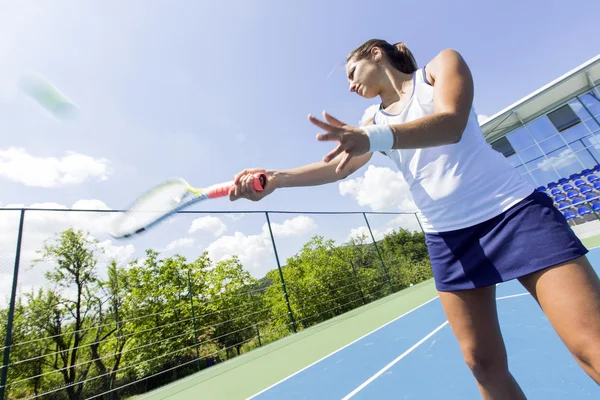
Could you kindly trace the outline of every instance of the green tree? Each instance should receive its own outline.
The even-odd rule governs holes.
[[[45,332],[43,322],[51,320],[52,310],[54,306],[56,295],[52,289],[47,291],[40,289],[37,294],[33,291],[25,293],[16,299],[12,335],[12,341],[10,362],[8,370],[8,398],[15,398],[27,397],[31,394],[38,396],[48,389],[48,384],[52,379],[56,384],[61,382],[55,377],[44,375],[52,365],[46,355],[52,351],[52,341],[42,337]]]
[[[188,270],[192,277],[192,290],[196,295],[205,291],[205,277],[211,263],[205,253],[191,264],[183,257],[178,255],[161,259],[158,252],[147,249],[145,260],[141,264],[136,261],[130,263],[126,277],[129,293],[131,328],[132,333],[123,361],[126,362],[130,379],[137,379],[171,369],[172,374],[153,377],[152,383],[157,385],[175,378],[178,373],[183,373],[196,367],[191,363],[196,357],[195,344],[206,340],[206,336],[194,337],[194,322],[192,318],[190,299],[191,295],[188,288]],[[199,327],[205,325],[201,316],[205,311],[201,302],[195,303],[197,316],[196,322]],[[186,365],[189,369],[183,368],[182,364]]]
[[[208,321],[213,328],[212,337],[226,351],[227,357],[231,357],[231,352],[234,348],[239,356],[242,345],[256,336],[256,328],[268,315],[268,310],[263,308],[262,295],[258,292],[259,281],[251,276],[249,272],[244,270],[238,258],[235,256],[230,259],[219,262],[207,275],[207,287],[204,297]]]
[[[115,390],[118,372],[122,364],[124,348],[131,338],[133,333],[132,329],[133,325],[132,321],[122,317],[131,313],[132,303],[126,269],[118,267],[117,263],[114,259],[108,266],[108,279],[100,284],[103,294],[102,299],[96,298],[96,305],[100,324],[96,329],[96,335],[90,346],[91,356],[102,383],[102,391],[106,400],[114,400],[119,397]]]
[[[48,333],[54,342],[56,356],[51,366],[63,376],[65,390],[70,400],[77,400],[81,397],[91,365],[90,358],[89,346],[85,346],[85,340],[90,335],[91,329],[86,329],[97,325],[97,315],[93,314],[98,281],[95,271],[97,260],[95,252],[97,241],[91,238],[83,231],[69,229],[58,234],[57,244],[46,242],[43,248],[40,252],[41,256],[36,262],[52,262],[53,268],[46,273],[46,280],[56,285],[57,291],[48,293],[47,301],[52,311],[52,315],[45,314],[51,319],[43,321],[44,331]],[[74,291],[71,296],[65,294],[70,290]]]
[[[347,253],[344,248],[336,247],[332,240],[326,240],[320,236],[315,236],[305,244],[299,253],[289,258],[283,271],[292,310],[296,323],[305,327],[310,326],[364,304],[364,299],[359,282]],[[282,285],[274,284],[265,291],[266,300],[279,324],[289,324],[286,304],[283,300]],[[280,278],[275,275],[278,271],[271,271],[267,276],[274,281]]]

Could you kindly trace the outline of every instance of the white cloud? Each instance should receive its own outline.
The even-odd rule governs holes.
[[[12,147],[0,151],[0,176],[15,182],[19,182],[27,186],[43,187],[47,188],[78,184],[90,179],[107,180],[109,173],[108,160],[101,158],[97,159],[90,156],[74,152],[68,152],[62,158],[52,157],[40,157],[29,154],[25,149]]]
[[[264,224],[259,235],[246,235],[240,232],[235,232],[233,235],[223,236],[210,244],[207,248],[208,256],[215,262],[229,258],[236,254],[246,270],[248,270],[252,275],[261,277],[270,270],[276,267],[272,246],[267,224]],[[309,233],[317,228],[315,221],[308,217],[304,216],[300,216],[286,220],[282,224],[276,223],[270,223],[275,237],[285,237],[296,236]]]
[[[191,225],[188,231],[189,234],[199,231],[207,231],[212,233],[216,237],[223,235],[227,230],[227,226],[220,218],[212,216],[205,216],[193,220]]]
[[[570,165],[578,162],[575,153],[570,149],[566,149],[557,156],[550,157],[542,161],[537,164],[538,168],[544,171],[550,171],[554,168],[559,169],[564,168]]]
[[[295,235],[301,235],[309,232],[317,228],[317,224],[313,219],[306,216],[299,216],[292,219],[285,220],[283,224],[271,223],[271,227],[274,236],[287,237]],[[263,224],[263,234],[269,235],[267,224]]]
[[[346,240],[347,241],[354,239],[358,239],[365,235],[368,242],[372,241],[371,235],[367,226],[361,226],[356,228],[352,228]],[[394,228],[389,228],[384,231],[377,229],[372,229],[373,235],[376,241],[383,240],[384,236],[392,232]]]
[[[235,255],[237,255],[245,269],[249,271],[255,276],[262,275],[275,266],[274,263],[272,245],[269,238],[263,234],[247,236],[240,232],[235,232],[233,235],[223,236],[210,244],[207,249],[208,255],[215,263]]]
[[[134,246],[130,244],[120,246],[118,245],[114,245],[111,240],[98,241],[97,247],[103,251],[101,258],[100,256],[101,261],[107,262],[110,260],[116,260],[118,264],[127,260],[134,254],[135,250]]]
[[[340,194],[352,196],[361,206],[369,206],[374,211],[378,211],[398,209],[405,212],[415,212],[416,208],[409,191],[408,185],[400,172],[395,172],[386,167],[377,167],[370,165],[366,171],[363,177],[342,181],[339,185]]]
[[[40,264],[31,269],[32,261],[38,257],[37,251],[41,250],[46,240],[54,239],[55,235],[69,228],[73,228],[87,231],[91,237],[99,239],[98,248],[103,250],[104,254],[98,253],[99,259],[98,270],[99,276],[105,276],[104,268],[110,259],[115,259],[122,264],[130,259],[136,250],[132,244],[122,245],[104,238],[114,215],[113,213],[99,212],[67,211],[67,206],[56,203],[48,202],[32,204],[27,208],[50,208],[66,211],[55,211],[43,210],[37,211],[27,210],[25,214],[20,262],[19,287],[19,292],[32,287],[39,287],[46,284],[44,274],[51,266],[47,264]],[[14,265],[16,244],[20,212],[0,209],[0,267],[6,271],[5,267]],[[90,209],[105,210],[109,209],[101,200],[85,199],[74,203],[70,208],[75,209]],[[23,205],[9,204],[2,208],[24,207]],[[0,286],[0,292],[4,293],[5,286],[2,282]],[[0,298],[0,306],[4,305],[5,298]],[[7,279],[12,282],[12,275]]]
[[[480,125],[481,125],[486,122],[489,118],[489,116],[482,114],[478,114],[477,116],[479,124]]]
[[[195,240],[194,238],[186,237],[187,238],[182,238],[175,240],[171,242],[166,246],[166,250],[169,251],[178,249],[183,248],[187,248],[191,247],[195,244]]]
[[[388,223],[391,227],[392,225],[392,229],[401,229],[399,228],[405,229],[411,232],[421,232],[422,230],[420,225],[415,215],[413,214],[407,214],[403,215],[399,215]]]
[[[365,122],[374,117],[374,116],[376,112],[379,108],[379,104],[372,104],[364,110],[363,114],[359,122],[359,126],[364,124]]]

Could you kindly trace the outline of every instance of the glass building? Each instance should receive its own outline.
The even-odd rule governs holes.
[[[517,169],[522,176],[537,187],[546,185],[580,172],[585,169],[591,169],[600,163],[600,55],[487,120],[482,126],[486,138],[493,148],[505,155],[513,167]]]
[[[575,97],[559,107],[519,127],[492,143],[492,147],[503,153],[520,174],[536,186],[543,186],[580,172],[584,169],[591,169],[600,162],[600,96],[597,92],[598,88]]]
[[[491,117],[481,125],[486,139],[494,149],[502,153],[519,173],[536,187],[558,186],[562,191],[561,184],[579,178],[578,174],[586,174],[593,173],[600,178],[600,55],[590,60]],[[581,211],[572,201],[575,195],[567,199],[571,208],[582,217]],[[600,200],[600,182],[592,189]],[[594,207],[593,212],[600,216],[600,204]]]

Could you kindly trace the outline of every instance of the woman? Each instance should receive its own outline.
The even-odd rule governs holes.
[[[392,45],[382,40],[369,40],[352,52],[347,59],[346,68],[351,92],[370,99],[379,96],[382,103],[372,119],[360,128],[347,125],[324,112],[324,122],[309,115],[309,120],[325,132],[316,136],[319,141],[337,141],[337,146],[319,162],[289,170],[248,169],[236,175],[229,199],[247,198],[256,202],[279,188],[319,185],[344,179],[367,163],[374,152],[381,152],[395,162],[409,184],[425,234],[437,289],[447,318],[484,399],[524,399],[525,395],[509,371],[506,352],[498,321],[495,297],[496,283],[517,278],[537,301],[558,334],[586,373],[600,386],[600,281],[585,256],[587,252],[549,197],[535,190],[485,141],[472,106],[474,87],[469,67],[456,51],[444,50],[422,69],[418,69],[411,52],[401,43]],[[255,172],[267,173],[268,182],[264,192],[254,192],[251,179]]]

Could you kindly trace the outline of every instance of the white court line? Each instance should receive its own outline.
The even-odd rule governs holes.
[[[528,295],[530,295],[530,293],[528,292],[524,293],[522,293],[518,294],[505,296],[501,297],[497,297],[496,300],[500,300],[505,299],[517,297]]]
[[[447,319],[445,322],[440,325],[416,343],[410,348],[387,365],[366,381],[343,398],[342,400],[347,400],[355,395],[387,370],[409,354],[424,342],[436,333],[448,323]],[[496,300],[500,300],[505,299],[518,297],[528,295],[528,291],[527,293],[523,293],[501,297],[497,297]]]
[[[350,393],[341,400],[346,400],[352,397],[383,373],[390,368],[399,361],[409,354],[420,345],[432,336],[443,327],[448,324],[447,320],[435,329],[406,351],[379,371],[374,375]]]
[[[246,399],[246,400],[250,400],[269,390],[274,387],[298,374],[307,369],[317,364],[327,358],[333,355],[347,347],[357,342],[381,329],[386,326],[405,316],[429,303],[440,297],[438,295],[424,303],[412,309],[396,318],[364,335],[361,337],[334,351],[309,365],[299,370],[288,376],[268,387]]]

